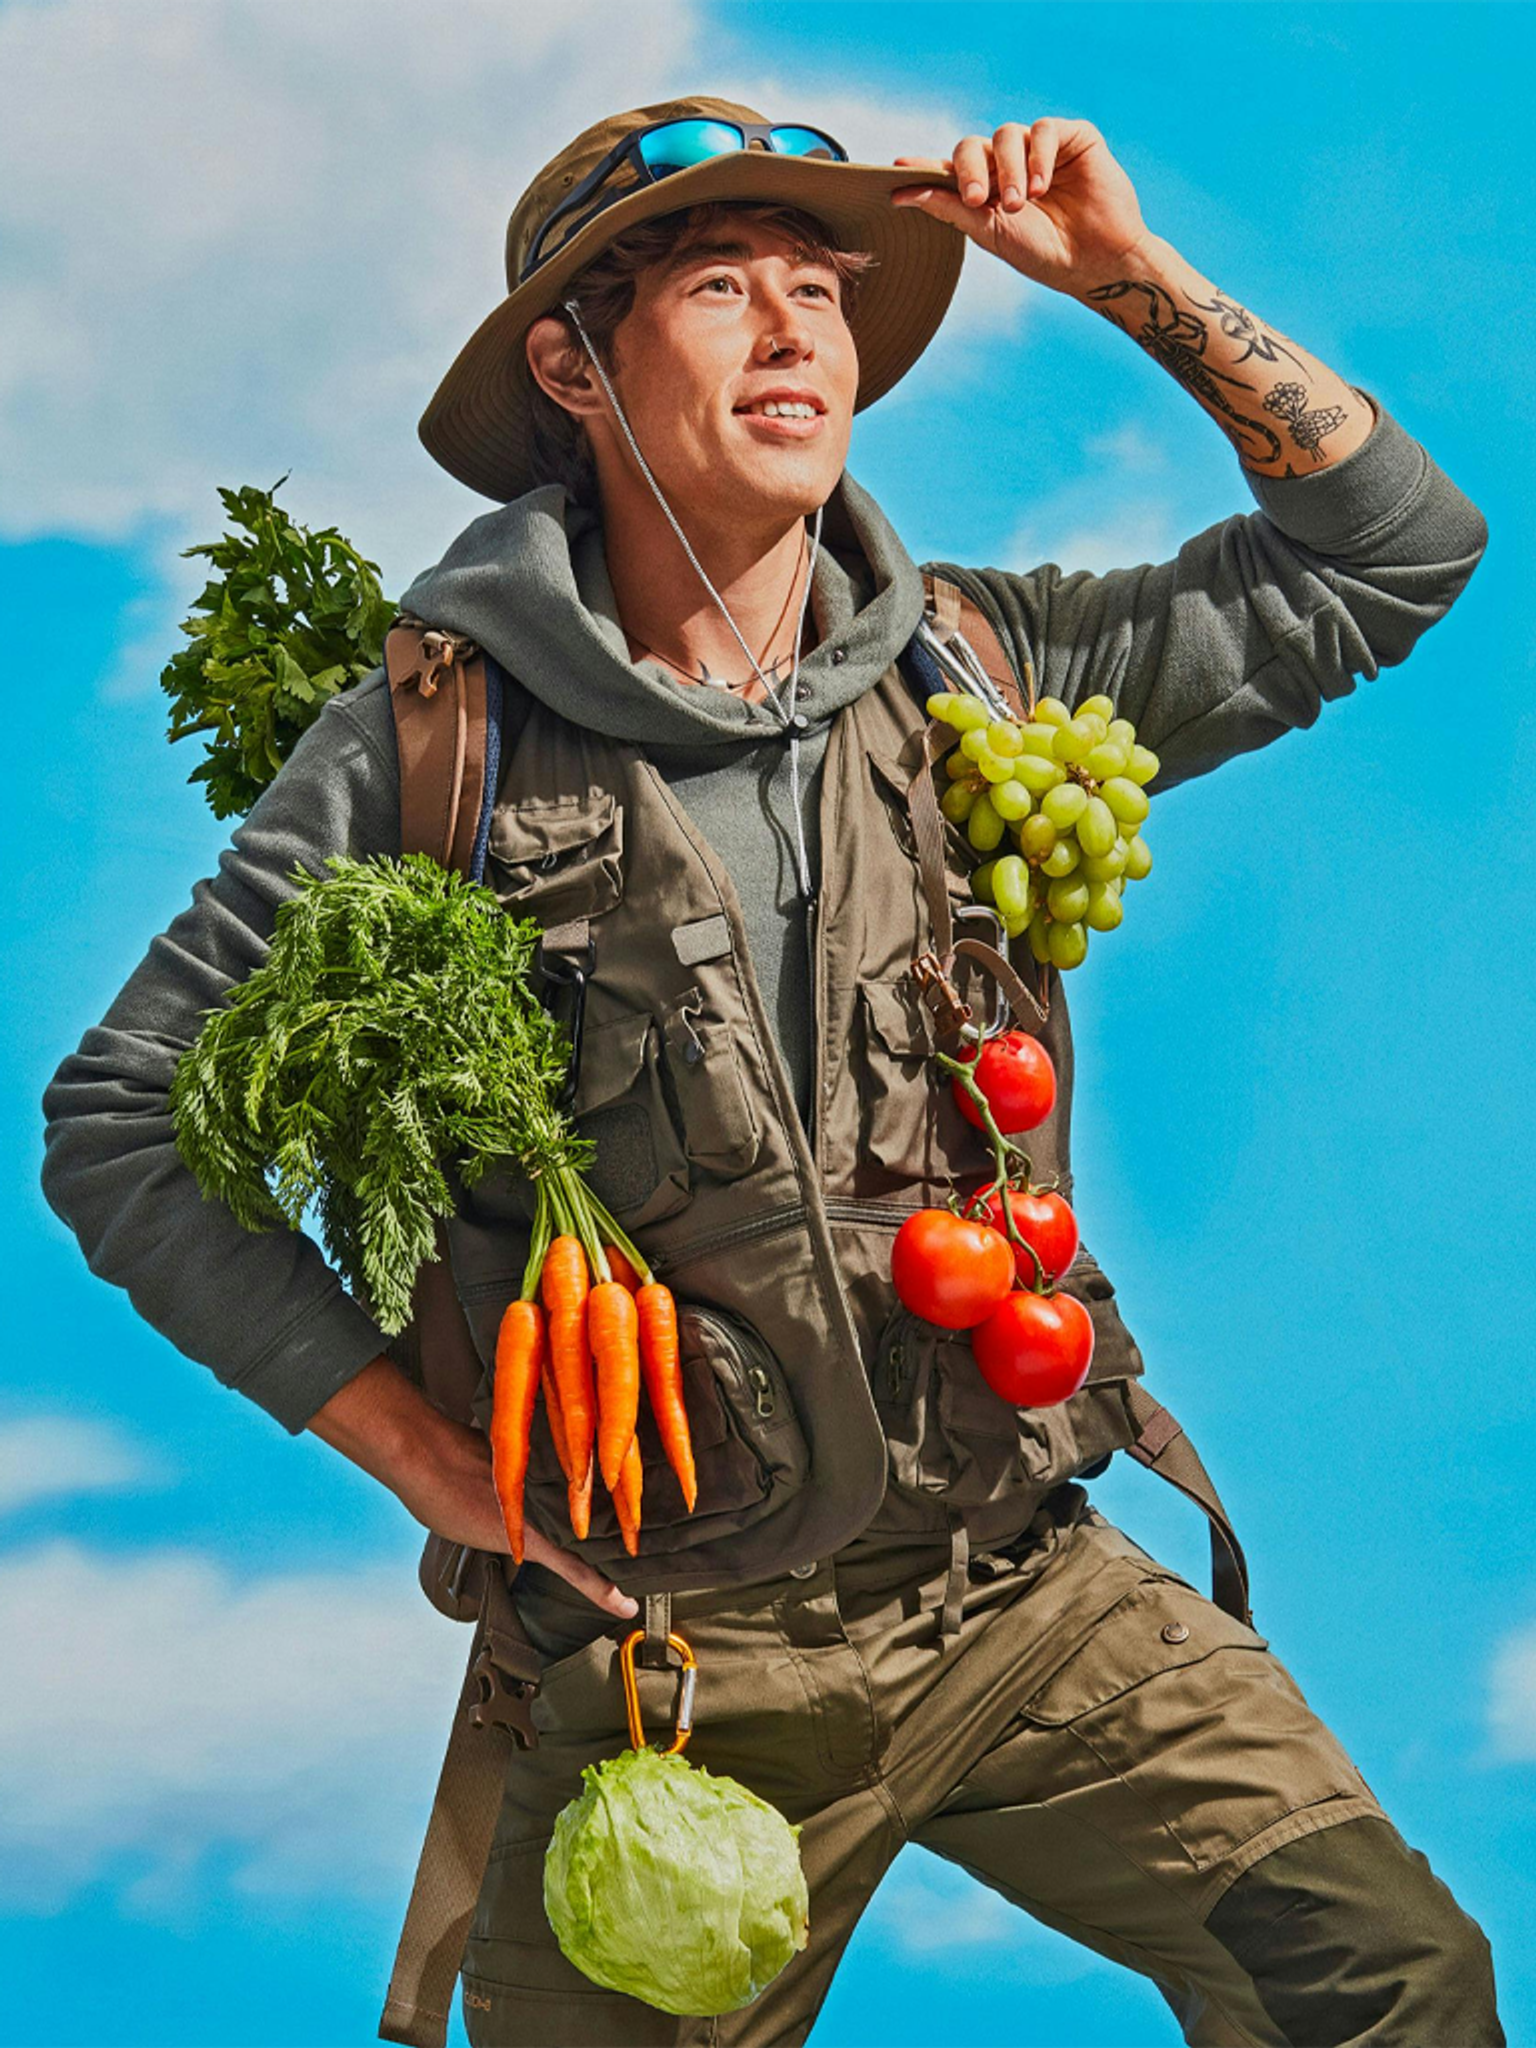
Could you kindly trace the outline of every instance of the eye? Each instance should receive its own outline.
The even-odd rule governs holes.
[[[735,290],[735,280],[728,274],[723,273],[714,275],[703,280],[701,289],[708,291],[715,285],[724,285],[729,290]]]
[[[833,296],[828,286],[823,283],[815,281],[808,281],[797,289],[821,293],[823,297],[830,300]]]

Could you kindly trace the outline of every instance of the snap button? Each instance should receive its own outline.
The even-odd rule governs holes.
[[[789,721],[791,728],[797,732],[803,732],[808,729],[810,721],[805,714],[796,712]]]
[[[831,658],[833,665],[840,665],[846,660],[846,648],[840,646],[833,649]]]
[[[1162,1640],[1170,1644],[1178,1644],[1187,1640],[1190,1632],[1188,1626],[1182,1622],[1174,1621],[1164,1625],[1161,1631]]]
[[[790,1575],[798,1579],[804,1580],[814,1575],[818,1568],[818,1563],[814,1561],[791,1568]]]

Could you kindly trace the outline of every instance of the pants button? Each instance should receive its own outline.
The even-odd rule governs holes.
[[[791,1568],[790,1575],[798,1579],[807,1579],[814,1575],[818,1568],[818,1564],[815,1560],[805,1564]]]

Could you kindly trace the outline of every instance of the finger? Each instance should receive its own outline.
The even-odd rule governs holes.
[[[1028,191],[1030,197],[1037,198],[1049,189],[1060,145],[1060,124],[1049,116],[1032,124],[1028,138],[1028,154],[1029,168]]]
[[[599,1607],[621,1618],[632,1618],[638,1611],[638,1603],[616,1586],[586,1561],[551,1543],[536,1530],[529,1527],[525,1541],[525,1555],[554,1572]]]
[[[892,203],[899,207],[912,206],[949,225],[974,236],[980,229],[985,217],[980,209],[968,205],[955,193],[949,190],[924,187],[905,187],[891,193]]]
[[[963,203],[978,208],[986,203],[991,189],[991,144],[981,136],[966,136],[958,143],[954,152],[953,163]]]
[[[950,161],[917,156],[901,156],[892,160],[896,167],[909,167],[935,171],[945,171],[952,168]]]
[[[1014,212],[1024,205],[1026,196],[1026,146],[1029,130],[1021,124],[1009,123],[997,128],[993,140],[993,150],[999,199],[1005,211]]]

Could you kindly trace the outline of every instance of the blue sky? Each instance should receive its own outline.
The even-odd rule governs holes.
[[[536,27],[510,6],[48,6],[0,2],[0,73],[11,81],[0,162],[0,593],[9,657],[1,1103],[6,1351],[0,1395],[0,1881],[7,2039],[59,2048],[339,2048],[372,2040],[466,1640],[415,1593],[416,1526],[390,1496],[312,1437],[293,1438],[172,1349],[90,1272],[37,1190],[42,1085],[215,860],[224,838],[166,744],[157,676],[194,579],[176,551],[217,528],[216,486],[294,475],[284,500],[374,552],[397,592],[480,507],[419,451],[414,420],[451,354],[497,296],[501,232],[512,198],[565,136],[609,108],[704,88],[828,125],[862,158],[944,152],[961,132],[1053,111],[1092,118],[1133,179],[1148,223],[1253,311],[1377,396],[1486,513],[1493,538],[1466,595],[1411,657],[1288,738],[1155,806],[1156,877],[1074,983],[1078,1208],[1163,1395],[1198,1441],[1249,1548],[1258,1623],[1384,1803],[1492,1937],[1510,2041],[1536,2039],[1536,1533],[1532,1527],[1531,826],[1536,750],[1527,595],[1536,367],[1528,313],[1529,9],[1422,5],[568,6]],[[1252,501],[1219,430],[1123,335],[972,254],[947,330],[904,386],[858,423],[851,464],[920,558],[1101,569],[1155,558]],[[861,1924],[814,2034],[817,2047],[1138,2048],[1179,2038],[1152,1987],[1045,1933],[933,1857],[904,1855]],[[1204,1574],[1203,1525],[1130,1466],[1097,1483],[1098,1503],[1177,1570]]]

